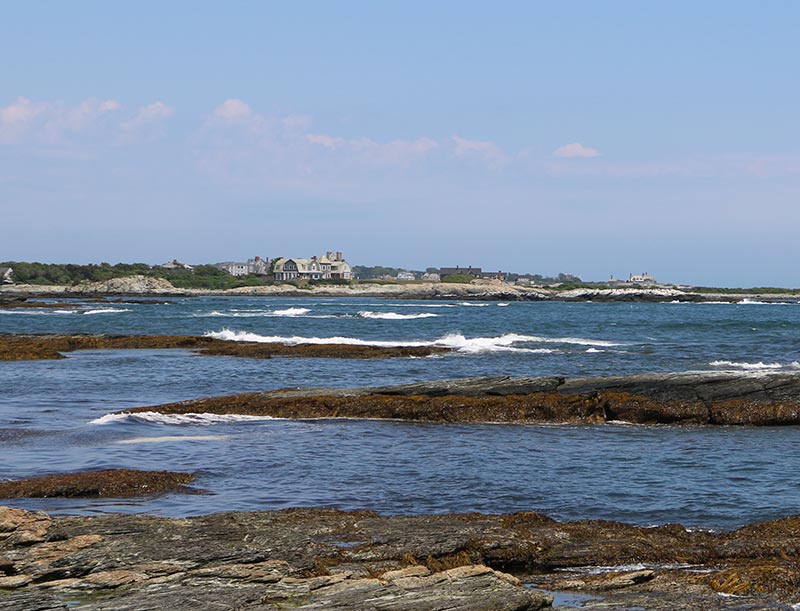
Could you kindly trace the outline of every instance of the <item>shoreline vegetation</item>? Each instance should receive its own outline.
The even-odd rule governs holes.
[[[111,297],[183,297],[206,296],[287,297],[361,297],[430,300],[549,301],[695,302],[731,302],[754,301],[797,303],[800,298],[800,290],[771,288],[739,289],[720,289],[710,288],[682,289],[666,287],[634,287],[610,288],[603,285],[580,285],[566,284],[558,288],[518,286],[497,280],[477,280],[470,283],[434,282],[414,282],[380,283],[368,282],[337,284],[265,284],[216,289],[202,288],[178,288],[163,278],[137,275],[96,282],[86,282],[74,285],[7,284],[0,286],[0,308],[46,307],[25,305],[26,301],[44,298],[67,299],[107,299]]]
[[[193,414],[235,415],[295,419],[381,419],[431,423],[576,424],[590,425],[619,422],[638,424],[766,426],[800,425],[800,373],[772,373],[755,375],[733,372],[684,372],[583,378],[543,377],[536,378],[484,377],[383,387],[352,389],[290,389],[204,398],[118,411],[114,415],[149,413],[180,415]]]
[[[800,516],[756,523],[729,531],[715,532],[678,525],[640,526],[601,520],[558,521],[539,513],[384,516],[371,511],[344,511],[322,508],[300,508],[270,511],[222,513],[177,519],[150,515],[57,516],[0,505],[0,610],[64,611],[77,605],[88,611],[135,611],[158,608],[176,610],[223,608],[260,611],[284,609],[350,611],[432,611],[436,609],[499,611],[532,611],[552,608],[554,593],[592,599],[606,608],[664,611],[765,609],[791,611],[790,601],[800,596]]]

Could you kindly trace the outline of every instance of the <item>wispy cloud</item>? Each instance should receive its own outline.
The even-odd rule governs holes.
[[[170,117],[174,114],[174,109],[161,101],[157,101],[148,105],[140,107],[132,118],[123,124],[123,128],[127,130],[133,130],[140,127],[159,123]]]
[[[103,115],[120,109],[121,105],[115,100],[101,100],[94,98],[88,98],[76,106],[68,106],[59,102],[36,102],[24,97],[18,97],[16,101],[5,107],[0,108],[0,140],[17,142],[24,138],[52,143],[60,141],[68,133],[77,133],[93,127]]]
[[[585,146],[580,143],[571,143],[557,148],[553,153],[554,156],[562,158],[591,158],[600,156],[599,150]]]
[[[455,155],[459,157],[474,155],[482,157],[490,161],[496,162],[505,160],[506,156],[500,147],[492,142],[467,139],[459,136],[453,136],[451,140],[452,142],[452,150]]]
[[[365,137],[353,139],[349,139],[323,134],[305,134],[305,140],[309,143],[330,150],[337,150],[361,155],[372,161],[390,163],[400,162],[416,157],[423,156],[437,148],[439,144],[436,140],[425,137],[420,137],[414,140],[394,140],[386,142],[380,142]]]

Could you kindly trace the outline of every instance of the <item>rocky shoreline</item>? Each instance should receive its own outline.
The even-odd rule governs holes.
[[[343,286],[336,285],[299,288],[293,285],[277,285],[246,287],[224,290],[196,289],[178,289],[164,279],[139,276],[71,286],[51,285],[0,285],[0,300],[16,298],[104,298],[110,296],[139,296],[143,295],[175,297],[215,296],[282,297],[354,297],[432,300],[555,301],[689,302],[739,302],[749,300],[798,303],[800,296],[792,294],[713,294],[689,292],[672,288],[640,288],[632,287],[608,289],[579,288],[565,291],[551,288],[517,286],[495,280],[480,281],[469,284],[445,283],[372,284],[365,283]]]
[[[201,610],[275,611],[279,609],[373,611],[529,611],[551,608],[553,592],[588,595],[604,608],[685,611],[701,609],[790,611],[800,597],[800,515],[720,533],[693,530],[674,524],[649,528],[593,519],[563,523],[533,512],[497,515],[467,514],[385,517],[369,511],[344,512],[333,509],[299,508],[279,511],[223,513],[180,519],[143,515],[116,515],[60,517],[0,506],[0,611],[64,611],[75,607],[89,611]]]
[[[157,412],[163,414],[211,413],[300,419],[353,418],[384,419],[437,423],[489,423],[534,424],[549,423],[596,424],[621,421],[639,424],[768,426],[800,425],[800,373],[683,372],[585,378],[542,377],[538,378],[484,377],[394,386],[353,389],[292,389],[197,399],[124,411],[119,413]]]
[[[41,335],[0,334],[0,361],[43,360],[63,359],[65,353],[81,350],[147,349],[188,349],[205,356],[227,356],[263,359],[275,357],[369,359],[380,358],[421,357],[452,352],[449,348],[418,346],[403,347],[339,344],[294,344],[227,341],[205,336],[129,335]]]

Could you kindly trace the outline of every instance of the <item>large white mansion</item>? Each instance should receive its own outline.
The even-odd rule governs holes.
[[[278,258],[273,263],[273,272],[275,281],[283,281],[299,279],[317,280],[322,279],[337,279],[350,280],[352,276],[351,266],[345,260],[342,252],[329,252],[319,258],[315,256],[308,258]]]

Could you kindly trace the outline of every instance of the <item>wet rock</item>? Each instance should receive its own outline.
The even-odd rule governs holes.
[[[194,474],[163,471],[142,471],[126,469],[114,469],[110,470],[51,475],[20,480],[0,482],[0,498],[38,498],[61,497],[123,497],[153,494],[169,491],[184,491],[186,485],[194,480]],[[0,512],[0,539],[5,531],[7,520],[14,520],[10,512],[6,517]]]
[[[30,301],[26,298],[22,297],[17,297],[15,298],[0,298],[0,309],[21,309],[25,308],[48,309],[61,309],[74,307],[75,303],[53,302]]]
[[[5,593],[0,593],[0,611],[67,611],[68,607],[65,603],[49,595],[40,592],[24,591],[23,592]]]
[[[529,378],[492,377],[355,389],[293,389],[207,398],[128,410],[132,412],[241,414],[290,418],[376,418],[431,422],[566,423],[590,424],[615,421],[649,424],[779,425],[800,425],[800,373],[774,373],[753,375],[730,372],[686,372],[569,379],[557,377]]]
[[[723,533],[693,532],[676,525],[647,528],[599,520],[560,522],[532,512],[501,515],[468,514],[384,517],[368,511],[352,512],[311,508],[253,513],[227,513],[181,519],[142,515],[47,518],[52,522],[42,541],[19,547],[8,538],[0,542],[0,557],[7,559],[1,581],[23,610],[28,599],[53,606],[55,600],[35,593],[45,590],[54,597],[70,597],[92,611],[231,609],[263,611],[287,608],[409,611],[423,609],[537,609],[549,606],[548,596],[520,585],[520,579],[543,589],[594,593],[606,608],[687,611],[695,609],[788,609],[781,601],[800,599],[800,516],[767,522]],[[24,525],[42,521],[42,513],[0,510],[15,532]],[[341,547],[340,541],[353,541],[355,546]]]
[[[372,358],[419,357],[452,352],[448,348],[426,347],[398,347],[362,346],[343,344],[308,344],[288,345],[280,343],[265,343],[228,341],[202,336],[101,335],[18,335],[0,334],[0,360],[33,360],[66,358],[63,353],[81,350],[126,349],[190,349],[207,356],[232,356],[249,358],[296,357],[366,359]]]

